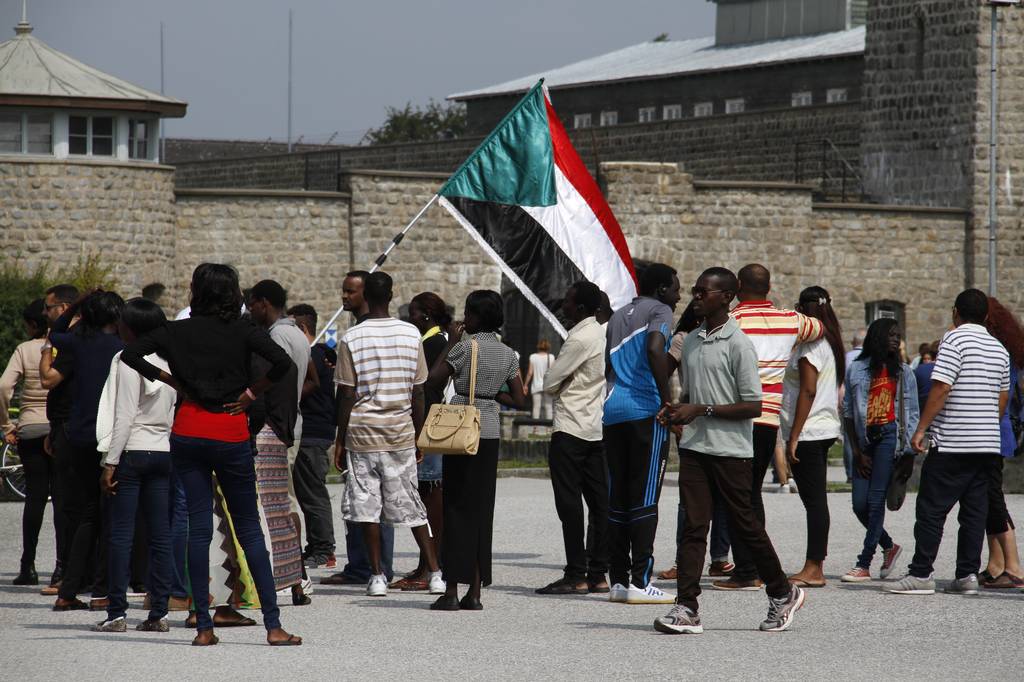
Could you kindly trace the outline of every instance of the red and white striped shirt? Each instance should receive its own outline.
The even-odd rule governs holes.
[[[769,300],[743,302],[732,309],[731,314],[737,321],[741,329],[752,341],[756,350],[762,387],[762,414],[754,423],[778,428],[782,400],[783,382],[785,370],[794,349],[799,344],[814,341],[823,337],[824,331],[821,321],[794,311],[778,309]]]

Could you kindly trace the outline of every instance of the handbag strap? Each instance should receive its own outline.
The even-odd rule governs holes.
[[[469,396],[470,404],[474,403],[476,399],[476,377],[477,369],[478,347],[478,342],[473,338],[470,343],[471,348]]]

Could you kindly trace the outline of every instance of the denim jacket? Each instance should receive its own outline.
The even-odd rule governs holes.
[[[862,449],[868,446],[865,423],[871,379],[869,362],[857,359],[850,363],[845,376],[845,392],[842,409],[844,418],[853,420],[858,440]],[[895,410],[897,430],[897,442],[896,455],[911,451],[911,438],[918,425],[920,414],[918,402],[916,378],[912,369],[906,364],[902,364],[897,390]]]

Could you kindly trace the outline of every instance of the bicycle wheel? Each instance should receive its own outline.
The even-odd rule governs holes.
[[[5,472],[3,476],[7,488],[20,498],[24,499],[26,495],[26,485],[24,471],[19,457],[16,448],[4,442],[2,449],[2,455],[0,455],[0,465],[4,468]]]

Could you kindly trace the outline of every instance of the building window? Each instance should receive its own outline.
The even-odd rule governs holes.
[[[618,118],[617,111],[602,111],[600,114],[600,126],[610,126],[618,124]]]
[[[592,123],[591,113],[586,113],[584,114],[576,114],[574,117],[574,128],[580,129],[581,128],[587,128],[591,127]]]
[[[52,115],[46,114],[12,113],[0,114],[0,153],[29,154],[52,154]]]
[[[701,102],[694,105],[693,113],[694,117],[705,117],[713,114],[713,102]]]
[[[791,106],[796,107],[809,106],[813,103],[812,91],[801,91],[799,92],[795,92],[791,94]]]
[[[663,120],[677,120],[682,118],[682,108],[681,104],[675,104],[671,105],[665,105],[663,108]]]
[[[846,88],[829,88],[826,93],[826,97],[827,103],[840,103],[848,101],[848,92]]]
[[[865,303],[865,321],[868,326],[877,319],[892,319],[896,320],[901,330],[905,331],[905,304],[901,302],[893,300],[878,300]]]
[[[725,110],[727,114],[743,113],[745,109],[745,100],[742,98],[736,98],[734,99],[729,99],[725,100]]]
[[[655,118],[656,107],[643,107],[638,110],[638,122],[645,123],[653,122]]]
[[[129,158],[136,159],[149,159],[149,142],[151,126],[151,122],[147,120],[139,120],[133,119],[129,121]]]
[[[113,116],[69,116],[69,153],[77,155],[104,156],[113,156],[115,128]]]

